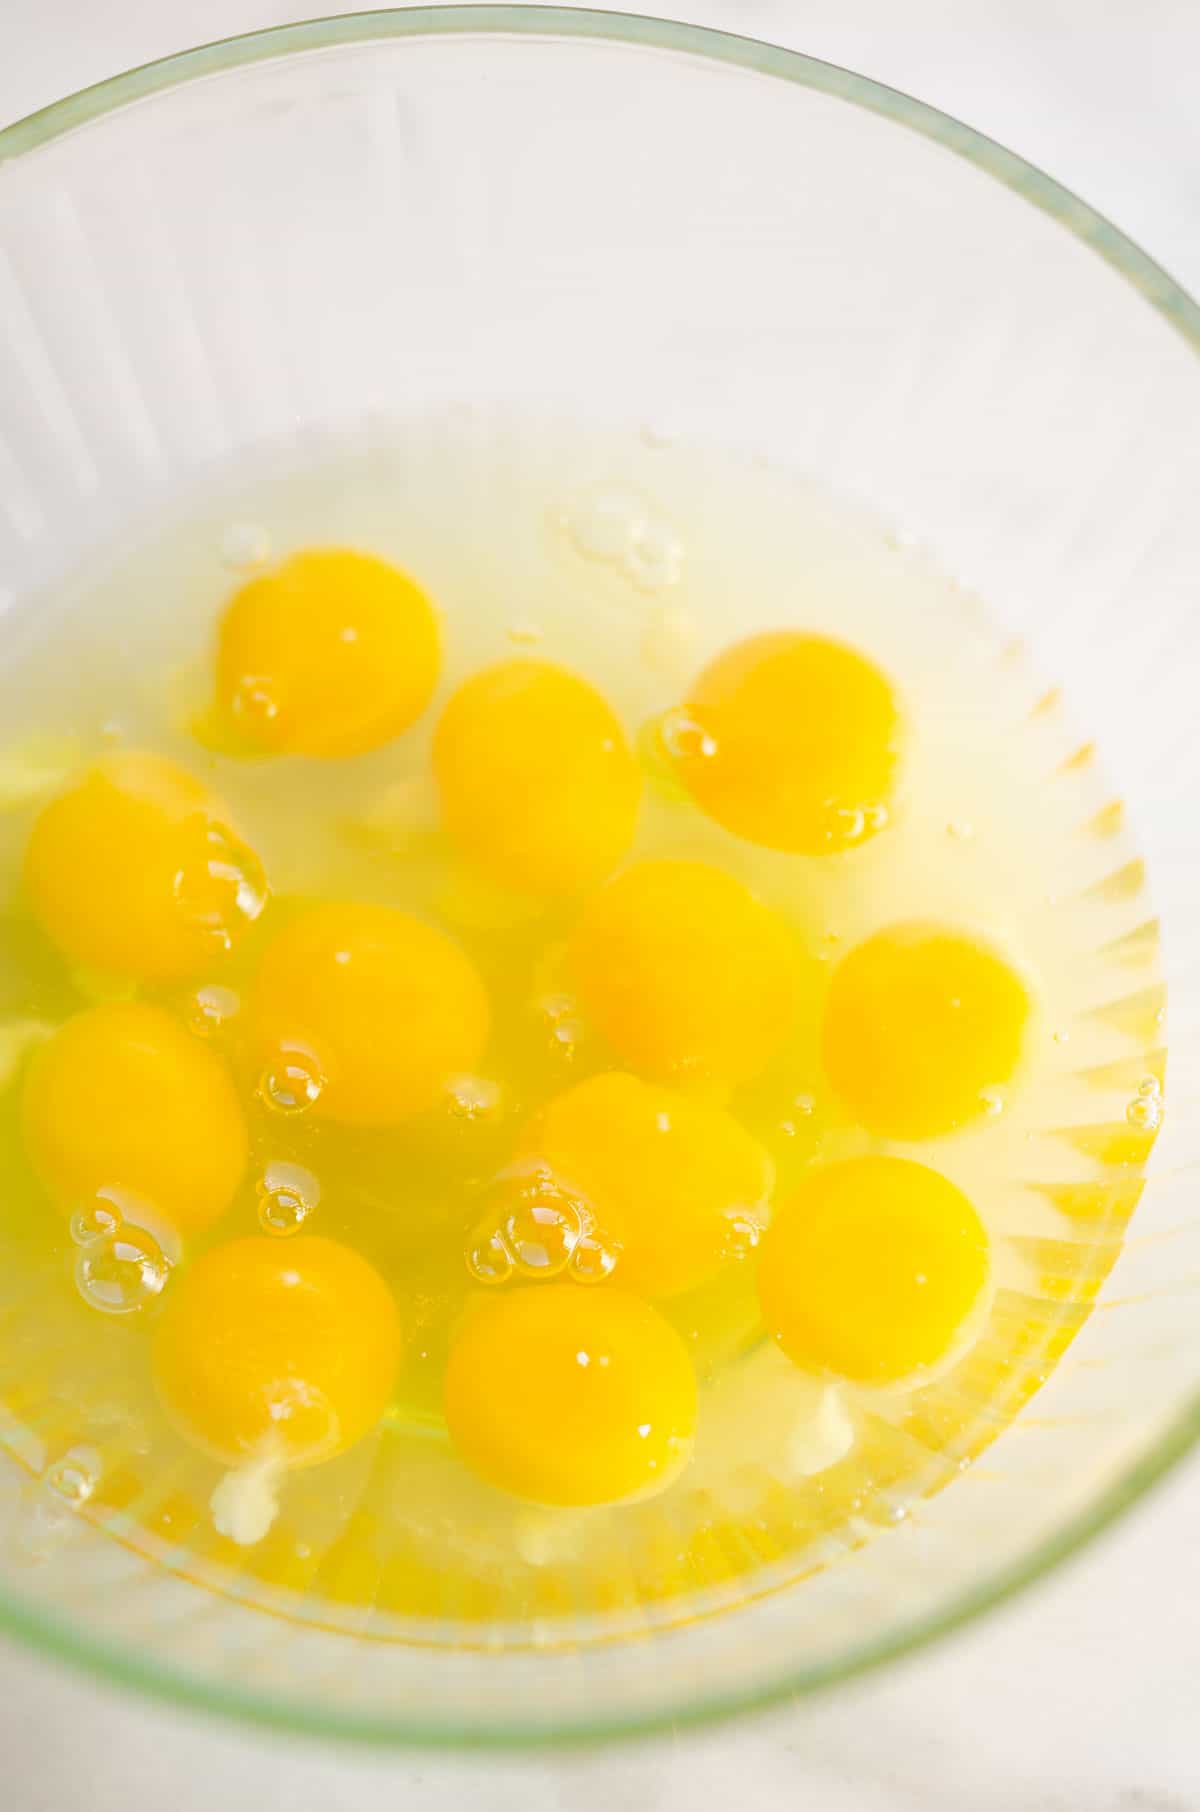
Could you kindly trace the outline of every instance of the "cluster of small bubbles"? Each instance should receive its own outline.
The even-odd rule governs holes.
[[[557,1276],[566,1269],[580,1240],[591,1227],[590,1210],[544,1167],[535,1165],[505,1171],[493,1184],[493,1193],[498,1200],[476,1228],[468,1244],[467,1267],[480,1283],[500,1283],[515,1275],[527,1280]]]
[[[233,946],[233,928],[241,929],[257,921],[267,902],[269,890],[262,863],[252,849],[225,826],[215,823],[206,826],[199,853],[178,868],[173,879],[173,896],[178,909],[189,921],[207,931],[218,951],[227,951]]]
[[[1158,1130],[1162,1117],[1162,1092],[1160,1083],[1153,1077],[1146,1077],[1139,1083],[1137,1095],[1126,1107],[1126,1118],[1130,1124],[1141,1131],[1152,1132]]]
[[[210,983],[196,988],[186,1001],[185,1016],[189,1029],[198,1036],[213,1037],[223,1031],[240,1010],[241,1003],[239,995],[232,989],[222,984]]]
[[[305,1113],[317,1103],[325,1086],[325,1078],[313,1054],[300,1046],[287,1046],[280,1050],[275,1061],[261,1075],[258,1086],[259,1097],[266,1106],[279,1113],[291,1116]]]
[[[671,525],[656,515],[650,500],[637,488],[619,484],[598,484],[563,513],[562,522],[577,551],[587,559],[615,567],[640,590],[653,593],[677,584],[681,575],[684,555],[683,543]]]
[[[505,633],[509,642],[519,647],[532,646],[541,640],[544,632],[540,626],[528,619],[519,619],[506,625]]]
[[[122,1224],[113,1233],[91,1241],[80,1250],[75,1263],[75,1283],[80,1294],[89,1305],[106,1314],[121,1315],[141,1311],[157,1300],[169,1278],[170,1264],[157,1240],[147,1230]]]
[[[1003,1097],[998,1091],[988,1090],[981,1093],[979,1099],[984,1112],[989,1117],[998,1117],[1004,1110],[1005,1102]]]
[[[226,528],[221,541],[221,558],[225,566],[236,571],[252,570],[265,564],[271,553],[271,536],[263,525],[247,523],[235,523]]]
[[[534,1003],[535,1011],[545,1026],[548,1046],[554,1056],[566,1062],[574,1061],[585,1034],[577,1003],[572,996],[564,993],[551,993],[541,997]]]
[[[446,1108],[453,1118],[471,1122],[492,1121],[498,1118],[502,1108],[502,1092],[499,1084],[487,1078],[473,1075],[461,1075],[449,1079],[446,1091]]]
[[[248,735],[253,736],[272,723],[278,715],[279,704],[268,680],[261,676],[245,675],[238,679],[229,702],[229,708],[234,721],[245,729]]]
[[[953,839],[960,841],[967,841],[972,839],[975,833],[973,824],[966,820],[950,820],[946,826],[947,834]]]
[[[47,1490],[71,1510],[81,1509],[93,1496],[102,1476],[102,1460],[96,1449],[89,1445],[76,1445],[48,1466],[43,1474],[43,1482]]]
[[[320,1203],[321,1191],[319,1180],[309,1169],[290,1161],[269,1160],[256,1185],[259,1222],[264,1232],[279,1237],[287,1237],[299,1231],[309,1219]]]
[[[826,814],[826,838],[840,848],[852,847],[885,828],[889,819],[888,807],[882,802],[873,802],[854,807],[831,805]]]
[[[722,1248],[725,1257],[729,1259],[745,1259],[758,1249],[764,1231],[763,1222],[750,1210],[740,1208],[730,1211],[726,1216],[726,1230]]]

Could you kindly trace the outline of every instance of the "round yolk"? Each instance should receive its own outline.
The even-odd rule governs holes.
[[[189,1439],[228,1466],[264,1457],[294,1466],[321,1462],[346,1451],[373,1428],[389,1402],[401,1352],[400,1326],[392,1295],[374,1267],[347,1246],[324,1238],[302,1235],[284,1243],[267,1238],[245,1238],[210,1250],[173,1281],[153,1339],[153,1374],[159,1396],[175,1423]]]
[[[220,625],[217,653],[217,706],[237,737],[260,752],[327,757],[353,756],[377,748],[406,730],[428,706],[439,673],[440,645],[437,620],[429,599],[413,579],[381,559],[344,549],[316,549],[293,554],[270,573],[250,580],[230,599]]]
[[[735,1247],[739,1227],[762,1218],[771,1180],[771,1166],[761,1146],[727,1113],[620,1072],[595,1076],[555,1098],[529,1127],[525,1148],[591,1208],[602,1245],[618,1253],[617,1278],[624,1287],[652,1297],[669,1297],[710,1279]]]
[[[490,1014],[485,987],[467,955],[444,933],[395,909],[369,904],[331,904],[307,910],[286,926],[266,949],[251,1002],[251,1034],[267,1100],[272,1094],[270,1078],[307,1068],[313,1084],[313,1112],[329,1121],[358,1126],[390,1126],[438,1104],[453,1078],[476,1068],[488,1038]]]
[[[814,1170],[796,1195],[781,1209],[767,1234],[760,1258],[759,1293],[767,1329],[797,1366],[880,1386],[907,1379],[947,1357],[983,1294],[989,1277],[987,1232],[968,1199],[942,1175],[920,1164],[890,1157],[866,1157]]]
[[[786,851],[820,856],[861,842],[884,824],[898,756],[900,722],[897,702],[887,680],[868,660],[846,645],[817,635],[791,631],[760,634],[723,651],[698,677],[683,708],[688,731],[670,752],[680,778],[699,806],[729,831],[754,843]]]
[[[451,1438],[462,1459],[485,1480],[520,1498],[545,1504],[578,1506],[617,1502],[655,1492],[669,1484],[689,1456],[695,1426],[697,1391],[691,1361],[681,1337],[653,1307],[613,1286],[590,1289],[567,1283],[519,1289],[488,1299],[468,1314],[451,1350],[445,1380],[445,1414]]]
[[[566,957],[570,977],[588,1014],[608,1041],[630,1065],[659,1079],[699,1079],[735,1086],[761,1073],[784,1040],[793,1022],[798,994],[797,955],[786,925],[730,874],[698,861],[642,861],[615,878],[590,900],[570,941]]]
[[[634,836],[641,792],[640,772],[617,718],[595,688],[559,666],[533,659],[512,659],[480,671],[458,689],[447,704],[434,736],[433,763],[445,824],[468,858],[501,885],[542,897],[567,897],[602,879],[622,857]]]
[[[224,808],[194,776],[166,758],[146,752],[120,752],[101,759],[42,810],[33,827],[24,861],[24,886],[38,920],[61,952],[79,965],[149,981],[164,982],[185,978],[232,948],[258,916],[267,899],[266,881],[256,855],[232,832]]]
[[[220,1058],[159,1007],[137,1002],[110,1002],[85,1010],[64,1023],[30,1060],[23,1092],[23,1126],[29,1158],[49,1190],[68,1209],[80,1209],[104,1197],[127,1219],[135,1220],[141,1207],[188,1235],[208,1227],[227,1211],[241,1182],[248,1158],[248,1136],[235,1088]]]
[[[1020,1062],[1030,1010],[1029,996],[1019,975],[988,945],[934,925],[918,922],[890,926],[856,948],[835,971],[826,1007],[823,1032],[824,1061],[834,1087],[854,1116],[872,1133],[900,1140],[920,1140],[946,1134],[986,1113],[993,1104],[988,1092],[1009,1083]]]

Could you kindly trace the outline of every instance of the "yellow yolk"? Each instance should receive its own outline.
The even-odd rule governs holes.
[[[652,1306],[611,1285],[588,1289],[568,1282],[513,1290],[480,1303],[466,1317],[451,1350],[445,1380],[445,1414],[451,1438],[462,1460],[484,1479],[519,1498],[546,1504],[582,1506],[617,1502],[655,1492],[670,1483],[690,1454],[696,1419],[696,1383],[689,1355],[680,1336]]]
[[[775,1218],[765,1240],[760,1258],[759,1291],[766,1328],[797,1366],[867,1384],[885,1385],[907,1379],[950,1355],[985,1290],[989,1275],[988,1242],[984,1227],[968,1199],[942,1175],[920,1164],[889,1157],[866,1157],[816,1169]]]
[[[569,897],[602,879],[622,857],[634,836],[641,792],[640,772],[617,718],[594,687],[561,667],[534,659],[512,659],[487,668],[463,684],[448,702],[434,736],[433,763],[445,824],[469,859],[500,885],[542,897]]]
[[[401,1354],[400,1324],[392,1295],[375,1268],[347,1246],[324,1238],[302,1235],[285,1242],[263,1237],[242,1239],[210,1250],[172,1281],[153,1342],[153,1373],[158,1394],[172,1419],[189,1439],[228,1466],[262,1458],[295,1467],[327,1460],[347,1450],[372,1429],[389,1401]]]
[[[608,1042],[629,1064],[660,1080],[703,1080],[736,1086],[764,1070],[791,1028],[798,997],[797,951],[785,924],[730,874],[701,862],[664,860],[640,862],[614,879],[589,901],[566,951],[569,975],[587,1012]]]
[[[589,1206],[603,1247],[618,1254],[616,1276],[621,1286],[652,1297],[668,1297],[690,1289],[711,1277],[764,1218],[772,1168],[761,1146],[727,1113],[616,1071],[593,1077],[553,1099],[527,1131],[525,1149]]]
[[[258,858],[232,831],[224,808],[193,775],[164,757],[147,752],[121,752],[102,758],[42,810],[33,827],[24,861],[24,886],[37,918],[58,948],[77,965],[160,983],[185,978],[231,949],[260,914],[268,893]]]
[[[428,706],[441,663],[439,629],[431,602],[413,579],[379,558],[344,549],[316,549],[293,554],[270,573],[250,580],[230,599],[220,625],[217,654],[217,706],[235,736],[260,752],[327,757],[354,756],[376,748],[404,732]]]
[[[221,1059],[160,1008],[137,1002],[109,1002],[81,1012],[61,1026],[30,1060],[23,1092],[23,1125],[29,1159],[50,1191],[67,1209],[85,1211],[101,1197],[131,1221],[143,1207],[185,1236],[210,1226],[229,1209],[248,1162],[248,1138],[239,1099]]]
[[[994,1109],[990,1092],[1008,1083],[1020,1064],[1031,1007],[1026,987],[1014,969],[986,944],[932,924],[914,921],[886,928],[853,950],[835,972],[826,1007],[823,1035],[824,1058],[831,1082],[857,1120],[877,1135],[902,1140],[920,1140],[946,1134]]]
[[[727,649],[704,670],[691,689],[669,752],[683,784],[701,808],[732,833],[773,849],[818,856],[860,843],[886,822],[886,805],[892,790],[900,737],[899,707],[887,680],[871,662],[846,645],[812,633],[781,631],[754,636]]]
[[[348,1125],[386,1127],[437,1105],[453,1078],[475,1069],[488,1039],[490,1016],[485,987],[468,957],[445,933],[400,911],[372,904],[330,904],[309,909],[286,926],[266,949],[250,1003],[251,1038],[266,1100],[271,1098],[273,1077],[285,1081],[292,1071],[311,1083],[313,1111],[322,1118]]]

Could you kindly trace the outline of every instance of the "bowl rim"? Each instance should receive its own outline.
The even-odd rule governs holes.
[[[0,129],[0,164],[22,158],[87,124],[139,101],[205,77],[304,52],[371,41],[465,36],[534,37],[603,42],[690,55],[838,98],[945,147],[1043,212],[1107,263],[1200,354],[1200,305],[1154,260],[1093,207],[1008,148],[919,99],[834,64],[736,33],[636,14],[538,5],[468,4],[365,11],[292,23],[228,37],[144,63],[70,94]],[[707,1724],[831,1686],[914,1652],[1011,1599],[1092,1542],[1200,1443],[1200,1387],[1184,1407],[1105,1491],[1022,1557],[928,1615],[829,1663],[802,1668],[748,1689],[718,1692],[663,1713],[597,1715],[556,1727],[473,1721],[416,1724],[391,1714],[339,1710],[192,1675],[158,1659],[142,1663],[128,1648],[84,1634],[62,1616],[0,1591],[0,1635],[16,1638],[51,1658],[156,1700],[262,1727],[383,1747],[523,1748],[625,1737]]]

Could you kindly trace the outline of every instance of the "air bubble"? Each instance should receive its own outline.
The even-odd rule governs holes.
[[[463,1075],[451,1079],[447,1085],[446,1106],[452,1118],[475,1122],[493,1120],[499,1117],[502,1105],[502,1092],[499,1084],[489,1079],[471,1075]]]
[[[585,1026],[579,1014],[578,1004],[570,995],[556,993],[543,996],[534,1003],[534,1010],[543,1023],[547,1047],[551,1055],[560,1061],[569,1063],[574,1061],[585,1038]]]
[[[75,1267],[75,1281],[80,1294],[89,1305],[106,1314],[123,1315],[143,1310],[158,1298],[169,1276],[170,1266],[157,1240],[141,1228],[121,1226],[116,1232],[86,1245],[79,1253]]]
[[[77,1210],[71,1217],[69,1224],[70,1237],[76,1245],[87,1246],[116,1232],[121,1223],[121,1215],[116,1205],[101,1195],[93,1202]]]
[[[206,984],[196,989],[186,1002],[185,1015],[189,1030],[201,1037],[215,1037],[224,1030],[241,1009],[240,996],[231,988],[218,984]]]
[[[307,1112],[318,1102],[325,1085],[325,1078],[313,1054],[299,1046],[288,1046],[280,1051],[276,1060],[261,1076],[258,1087],[258,1094],[263,1103],[274,1111],[291,1116]]]
[[[279,703],[269,680],[263,676],[245,675],[238,679],[229,702],[230,713],[235,723],[242,727],[251,738],[255,737],[274,722],[279,713]]]
[[[642,724],[637,736],[636,744],[638,756],[645,775],[657,793],[665,800],[675,803],[686,802],[688,795],[662,739],[660,719],[651,719]]]
[[[1004,1097],[996,1091],[985,1091],[980,1094],[979,1100],[985,1114],[989,1117],[996,1117],[1003,1113],[1005,1105]]]
[[[43,1475],[43,1483],[56,1499],[72,1510],[79,1510],[92,1498],[102,1476],[102,1461],[96,1448],[86,1445],[78,1445],[70,1449],[48,1467]]]
[[[602,1282],[612,1275],[619,1263],[619,1246],[593,1229],[584,1232],[572,1250],[569,1262],[569,1273],[573,1280],[582,1284],[593,1284]]]
[[[514,1267],[512,1256],[499,1229],[494,1229],[489,1233],[469,1246],[467,1256],[467,1268],[477,1282],[487,1285],[503,1283],[512,1275]]]
[[[467,1267],[479,1282],[504,1282],[513,1274],[529,1282],[560,1275],[594,1231],[590,1209],[543,1166],[535,1164],[505,1172],[493,1181],[490,1192],[493,1204],[477,1226],[468,1247]]]
[[[722,1245],[723,1254],[727,1259],[736,1260],[748,1258],[756,1251],[761,1241],[764,1230],[762,1223],[756,1216],[744,1210],[734,1210],[726,1215],[726,1231]]]
[[[568,532],[577,550],[586,558],[607,563],[623,563],[634,542],[646,529],[649,516],[648,499],[633,487],[604,484],[595,487],[567,512],[565,520]]]
[[[1065,1030],[1058,1030],[1053,1033],[1053,1042],[1058,1045],[1064,1045],[1069,1042],[1070,1032]]]
[[[1148,1076],[1139,1085],[1137,1096],[1127,1104],[1126,1117],[1130,1125],[1143,1132],[1156,1132],[1161,1123],[1162,1111],[1161,1088],[1156,1079]]]
[[[225,953],[232,948],[235,934],[257,921],[267,902],[269,891],[263,866],[254,852],[226,826],[211,823],[204,828],[201,847],[195,858],[182,865],[174,875],[173,894],[177,907],[187,920],[208,933],[217,949]]]
[[[261,525],[248,523],[234,523],[225,530],[221,543],[221,557],[225,566],[236,571],[252,570],[265,564],[271,553],[271,538],[267,529]]]
[[[683,709],[675,709],[665,713],[659,721],[658,734],[663,749],[671,760],[712,759],[717,753],[717,742],[709,732]]]
[[[672,587],[679,582],[683,569],[684,548],[680,537],[664,523],[649,519],[632,535],[623,560],[624,570],[636,586],[643,591],[654,592]]]
[[[321,1191],[319,1180],[306,1168],[290,1161],[270,1160],[256,1186],[259,1222],[265,1232],[278,1237],[287,1237],[301,1230],[320,1203]]]
[[[959,841],[968,841],[974,837],[974,826],[967,820],[952,820],[946,824],[947,834],[952,838]]]

